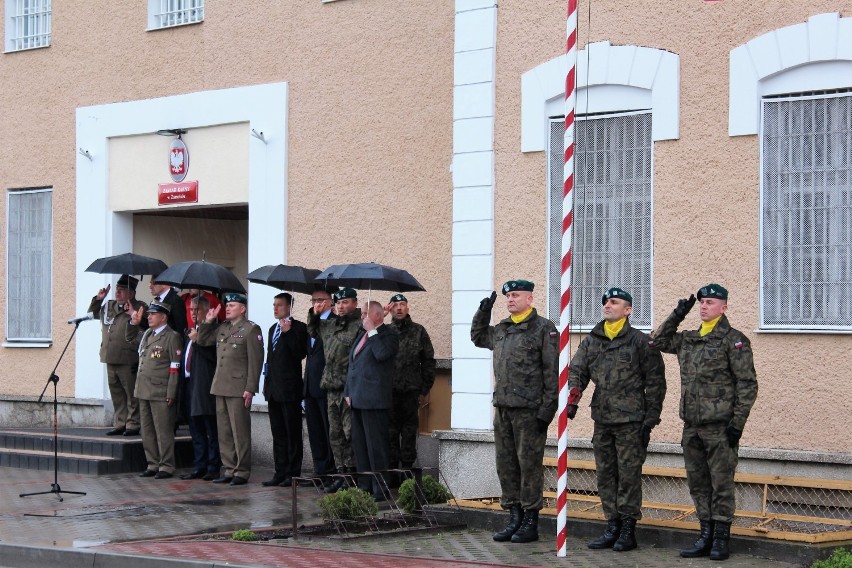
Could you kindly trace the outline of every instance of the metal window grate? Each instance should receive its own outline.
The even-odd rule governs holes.
[[[204,0],[159,0],[159,5],[155,15],[155,20],[157,27],[162,28],[194,23],[201,22],[204,18]]]
[[[6,5],[13,10],[9,18],[10,31],[8,35],[9,41],[8,50],[13,51],[49,46],[51,42],[52,18],[51,0],[14,0],[14,3]]]
[[[604,290],[612,286],[618,286],[630,291],[634,298],[631,325],[640,328],[650,328],[652,308],[652,161],[651,112],[589,117],[576,121],[576,130],[572,304],[571,327],[592,328],[601,318],[600,298]],[[548,317],[558,325],[560,317],[560,297],[564,122],[552,120],[550,129],[549,166],[549,236]]]
[[[8,215],[7,230],[7,339],[12,340],[49,340],[51,336],[52,272],[52,190],[47,190],[9,192],[7,206]]]
[[[827,329],[852,330],[852,94],[830,95],[764,100],[761,139],[761,325],[765,328],[792,329]]]

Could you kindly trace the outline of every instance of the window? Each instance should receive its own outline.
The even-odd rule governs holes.
[[[601,296],[608,287],[619,286],[630,292],[634,298],[631,323],[634,327],[649,329],[651,325],[652,303],[652,144],[651,133],[652,115],[649,111],[580,117],[575,124],[575,171],[572,273],[571,328],[589,329],[601,320]],[[564,121],[550,122],[549,175],[548,317],[558,325],[560,316],[560,303]]]
[[[6,51],[16,51],[49,46],[51,41],[51,0],[6,0]]]
[[[158,29],[196,23],[200,23],[204,18],[204,0],[148,0],[148,29]]]
[[[768,329],[823,329],[852,330],[852,92],[803,96],[788,96],[764,99],[762,105],[761,160],[761,327]]]
[[[7,198],[8,219],[7,224],[7,296],[6,327],[8,340],[28,342],[49,341],[51,337],[52,270],[52,189],[44,189],[9,192]]]

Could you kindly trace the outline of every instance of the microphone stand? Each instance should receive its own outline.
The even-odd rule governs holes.
[[[81,322],[76,320],[74,329],[56,363],[38,400],[39,406],[43,405],[43,398],[48,387],[52,382],[53,386],[53,416],[54,458],[54,480],[49,491],[26,493],[19,494],[19,497],[26,497],[35,495],[56,494],[60,502],[64,501],[61,494],[67,494],[86,495],[86,492],[72,491],[63,491],[58,483],[58,410],[57,387],[59,380],[56,371]]]

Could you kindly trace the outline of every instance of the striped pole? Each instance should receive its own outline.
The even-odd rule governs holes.
[[[565,557],[567,553],[567,465],[568,420],[567,413],[568,391],[568,365],[570,357],[570,338],[572,246],[571,240],[573,217],[574,161],[575,140],[574,136],[576,97],[577,27],[577,8],[578,0],[568,0],[567,21],[567,71],[565,89],[565,116],[563,188],[563,201],[562,205],[563,219],[562,229],[561,298],[559,374],[559,393],[557,467],[558,478],[557,485],[557,557]]]

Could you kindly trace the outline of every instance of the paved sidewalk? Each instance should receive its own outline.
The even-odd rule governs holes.
[[[61,562],[65,565],[129,566],[127,559],[110,554],[137,555],[140,567],[145,557],[166,557],[176,566],[176,559],[195,559],[191,566],[211,566],[226,563],[260,566],[358,567],[363,566],[449,567],[462,566],[554,566],[558,565],[606,567],[630,566],[653,567],[709,566],[708,559],[680,560],[676,550],[645,545],[628,553],[586,550],[584,540],[569,537],[569,559],[555,558],[553,539],[522,545],[495,543],[487,530],[453,528],[346,539],[309,536],[258,543],[205,540],[184,541],[173,537],[251,528],[291,527],[291,489],[262,487],[259,482],[271,476],[270,470],[255,471],[248,486],[232,487],[201,481],[155,480],[131,474],[96,476],[61,474],[58,482],[63,490],[85,491],[87,495],[64,495],[63,503],[53,494],[19,498],[18,493],[51,490],[52,472],[0,468],[0,566],[39,566],[51,564],[38,563],[18,544],[39,547],[59,555],[67,548],[98,557],[81,563]],[[312,488],[298,488],[299,525],[319,523],[318,493]],[[794,564],[734,554],[725,567],[794,568]],[[168,566],[171,562],[152,559],[152,565]]]

